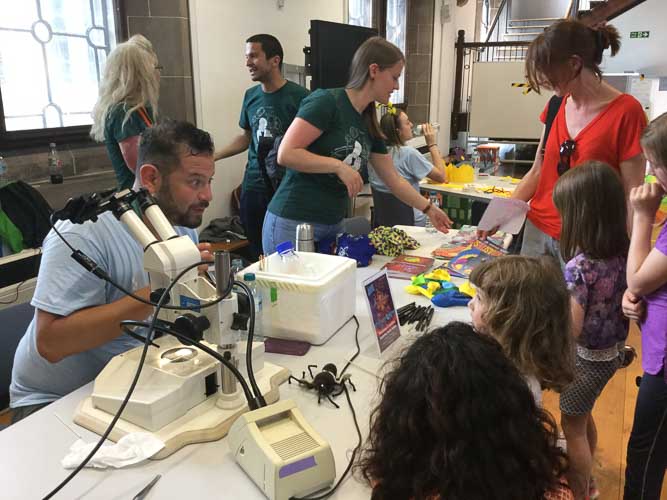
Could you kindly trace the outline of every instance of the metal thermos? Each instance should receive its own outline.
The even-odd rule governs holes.
[[[315,252],[315,247],[313,233],[313,228],[311,224],[306,223],[302,223],[297,226],[296,231],[296,250],[303,252]]]

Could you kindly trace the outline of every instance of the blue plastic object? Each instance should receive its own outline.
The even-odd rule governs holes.
[[[467,295],[462,293],[457,290],[451,290],[444,293],[435,294],[431,300],[433,304],[439,307],[466,306],[472,298]]]

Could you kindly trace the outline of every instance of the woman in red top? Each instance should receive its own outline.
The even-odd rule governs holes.
[[[560,259],[558,244],[561,226],[559,216],[552,199],[553,188],[560,175],[569,169],[589,160],[601,161],[615,168],[621,176],[626,193],[643,182],[646,164],[638,141],[646,124],[646,117],[640,104],[634,97],[620,92],[602,80],[600,65],[604,49],[610,48],[612,57],[620,48],[620,37],[617,30],[610,25],[594,30],[577,21],[563,20],[553,24],[532,42],[527,53],[526,70],[530,86],[538,92],[543,86],[563,98],[546,141],[543,133],[533,165],[513,193],[512,197],[531,202],[521,254],[534,256],[546,253]],[[540,119],[546,121],[546,107]]]

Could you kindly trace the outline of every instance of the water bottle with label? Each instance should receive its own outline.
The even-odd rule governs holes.
[[[263,303],[261,290],[259,290],[256,284],[256,277],[254,273],[245,273],[243,278],[245,283],[250,289],[252,293],[255,307],[255,320],[253,334],[253,341],[264,341],[262,326]]]
[[[418,124],[413,127],[413,134],[415,137],[422,136],[424,135],[423,128],[423,124]],[[431,123],[431,126],[435,132],[439,131],[440,125],[439,123]]]
[[[427,214],[425,225],[426,231],[428,233],[437,233],[437,229],[433,226],[430,219]],[[439,208],[440,204],[438,196],[432,193],[429,197],[430,202],[431,202],[434,207]]]

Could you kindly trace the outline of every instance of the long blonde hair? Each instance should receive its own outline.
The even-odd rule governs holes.
[[[389,68],[399,62],[405,62],[405,57],[400,49],[392,43],[381,37],[376,36],[368,39],[356,50],[351,63],[349,80],[346,86],[347,89],[361,89],[370,78],[370,73],[369,66],[376,63],[382,71]],[[375,102],[370,102],[362,113],[371,135],[372,136],[379,139],[384,139],[377,116],[375,109]]]
[[[154,118],[157,114],[157,107],[159,95],[159,80],[156,73],[157,57],[150,41],[141,35],[134,35],[127,41],[118,45],[108,56],[99,90],[99,96],[92,113],[93,119],[90,135],[97,141],[103,141],[106,120],[110,110],[117,104],[125,103],[125,114],[122,124],[125,124],[133,112],[139,108],[147,105],[151,106]]]

